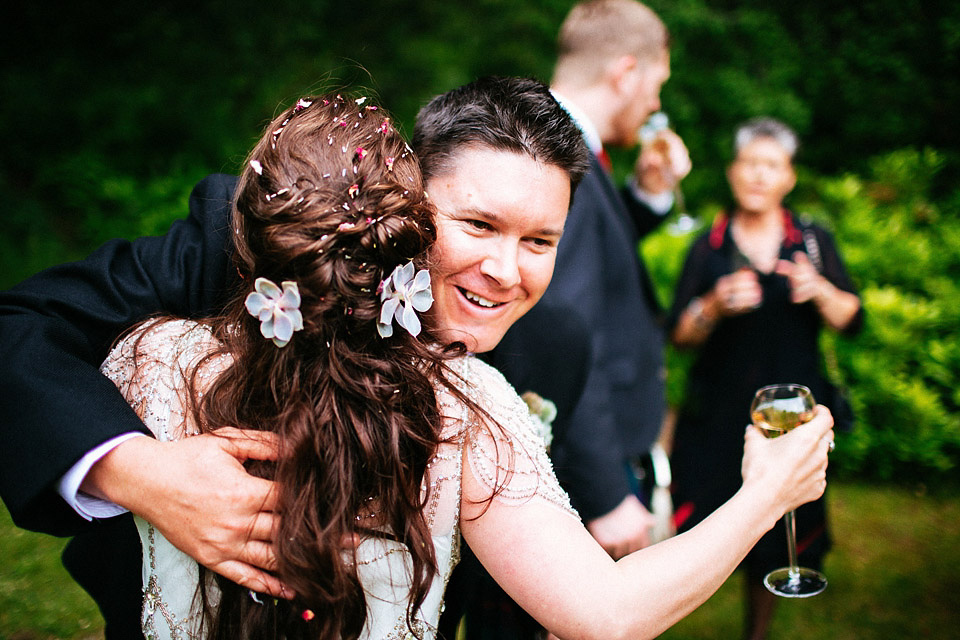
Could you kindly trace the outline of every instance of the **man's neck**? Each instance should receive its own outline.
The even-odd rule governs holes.
[[[602,144],[608,144],[613,137],[613,112],[611,107],[616,102],[603,85],[595,85],[583,87],[566,85],[561,83],[552,86],[551,90],[558,94],[561,100],[569,109],[576,120],[586,118]]]

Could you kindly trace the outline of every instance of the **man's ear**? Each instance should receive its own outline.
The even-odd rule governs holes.
[[[633,85],[636,81],[636,71],[639,63],[636,56],[624,54],[610,60],[607,65],[606,76],[612,87],[618,94],[622,94],[627,93],[632,95]]]

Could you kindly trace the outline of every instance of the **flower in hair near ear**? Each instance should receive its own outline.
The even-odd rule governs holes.
[[[282,289],[267,278],[260,277],[255,280],[255,290],[246,297],[245,304],[247,311],[261,322],[260,330],[264,337],[272,340],[277,347],[284,347],[290,340],[294,332],[303,329],[303,318],[299,309],[301,300],[297,284],[291,281],[281,282]]]
[[[383,339],[393,335],[393,319],[413,336],[417,336],[421,330],[421,324],[416,312],[425,312],[432,306],[433,300],[429,272],[424,269],[416,272],[412,261],[404,265],[396,267],[389,277],[381,281],[378,291],[381,295],[381,311],[376,330]]]

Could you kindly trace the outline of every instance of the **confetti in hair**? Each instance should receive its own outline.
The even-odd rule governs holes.
[[[288,192],[289,192],[289,188],[285,187],[272,194],[266,194],[265,198],[268,203],[273,199],[278,197]]]
[[[271,147],[275,149],[278,138],[284,128],[290,121],[294,115],[307,108],[313,104],[313,101],[303,98],[299,98],[292,112],[272,133],[272,138]]]

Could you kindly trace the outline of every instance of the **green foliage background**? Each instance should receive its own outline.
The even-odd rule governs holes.
[[[234,172],[269,117],[301,95],[327,87],[361,86],[393,111],[400,126],[409,133],[417,109],[431,96],[486,73],[530,75],[549,80],[555,34],[571,0],[368,0],[364,3],[223,0],[101,4],[87,0],[70,4],[18,3],[6,9],[0,73],[0,287],[10,286],[45,266],[83,256],[106,239],[162,233],[173,219],[184,216],[190,187],[208,172]],[[799,159],[803,174],[792,204],[834,228],[869,313],[866,331],[854,341],[834,339],[840,374],[849,387],[861,424],[843,440],[835,466],[842,472],[877,478],[902,478],[933,483],[955,478],[960,454],[960,348],[955,337],[960,326],[960,137],[956,124],[960,103],[960,4],[946,0],[865,0],[844,5],[817,0],[776,3],[747,0],[649,0],[672,30],[673,77],[663,92],[664,107],[690,149],[696,168],[684,184],[686,200],[702,222],[708,222],[728,197],[723,173],[735,124],[752,115],[771,114],[795,126],[805,143]],[[666,302],[690,236],[660,234],[645,245]],[[671,392],[675,399],[683,386],[684,356],[671,354]],[[622,170],[633,164],[630,152],[614,157]]]

